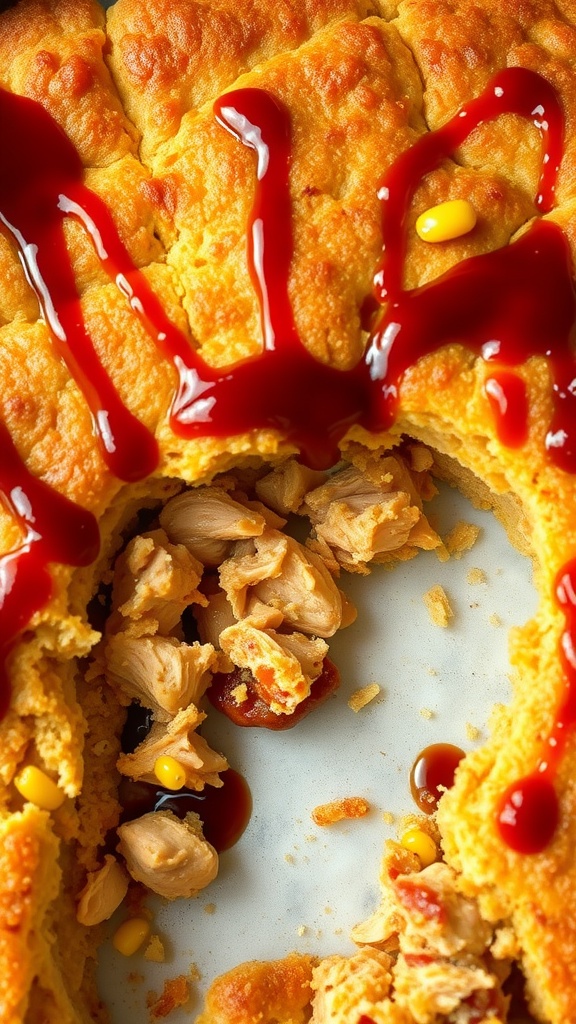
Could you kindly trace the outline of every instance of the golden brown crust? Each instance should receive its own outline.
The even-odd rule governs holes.
[[[142,157],[148,161],[161,143],[176,135],[183,114],[196,110],[219,94],[240,75],[280,52],[296,48],[325,24],[343,17],[365,17],[378,12],[372,0],[282,0],[273,7],[265,0],[164,0],[151,5],[141,0],[120,0],[110,11],[107,28],[111,42],[110,65],[127,112],[142,133]]]
[[[0,961],[3,967],[0,982],[1,1017],[3,1024],[15,1024],[22,1019],[28,1000],[30,987],[34,978],[50,960],[51,954],[46,936],[42,930],[42,922],[47,909],[58,893],[60,874],[57,865],[58,844],[53,834],[49,816],[28,805],[25,812],[4,817],[0,825],[0,869],[2,880],[2,890],[0,894]]]
[[[205,1009],[196,1024],[280,1024],[302,1024],[310,1018],[308,1010],[312,994],[311,983],[313,970],[316,960],[309,956],[294,953],[282,960],[265,962],[256,961],[244,964],[232,970],[212,985],[207,997]]]

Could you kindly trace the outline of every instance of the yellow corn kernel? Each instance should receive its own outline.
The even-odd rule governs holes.
[[[115,949],[124,956],[128,957],[133,955],[143,944],[150,934],[150,926],[147,920],[140,918],[132,918],[123,922],[116,931],[113,937],[112,942]]]
[[[454,239],[466,234],[472,230],[476,224],[477,219],[475,210],[467,200],[457,199],[442,203],[427,210],[419,216],[416,222],[416,232],[422,240],[435,243]]]
[[[414,827],[407,830],[403,835],[401,839],[401,846],[417,855],[421,863],[423,868],[428,866],[436,861],[438,854],[437,846],[429,835],[417,827]]]
[[[180,790],[184,787],[186,780],[186,775],[183,766],[174,758],[168,755],[157,758],[154,767],[154,773],[159,782],[165,787],[174,791]]]
[[[45,810],[52,811],[58,809],[63,803],[66,797],[64,792],[42,770],[35,766],[29,765],[21,770],[14,780],[14,785],[24,799]]]

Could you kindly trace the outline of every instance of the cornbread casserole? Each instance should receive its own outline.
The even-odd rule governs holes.
[[[515,545],[532,558],[540,600],[538,614],[511,638],[514,696],[485,747],[463,760],[437,811],[444,859],[422,869],[417,856],[392,844],[383,860],[383,905],[353,933],[360,952],[315,963],[306,956],[240,967],[211,988],[201,1023],[468,1024],[507,1020],[502,984],[513,960],[522,965],[532,1014],[548,1024],[576,1023],[576,849],[574,723],[576,719],[576,478],[573,248],[576,244],[576,4],[566,0],[329,0],[120,0],[106,13],[91,0],[22,0],[0,15],[0,332],[1,654],[0,1021],[40,1024],[106,1020],[92,977],[101,924],[121,901],[131,879],[168,898],[194,895],[216,875],[218,857],[196,816],[155,809],[120,819],[119,775],[152,784],[160,771],[193,791],[221,787],[227,761],[198,734],[207,689],[248,721],[247,698],[260,724],[281,725],[332,682],[325,642],[355,615],[336,584],[341,569],[366,573],[371,563],[404,559],[441,544],[423,511],[437,474],[498,515]],[[465,234],[433,244],[415,231],[417,216],[455,198],[476,214]],[[120,747],[128,706],[148,709],[148,734]],[[290,514],[305,515],[312,529],[304,545],[283,530]]]

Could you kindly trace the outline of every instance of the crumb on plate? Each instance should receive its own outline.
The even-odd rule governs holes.
[[[487,583],[488,579],[486,572],[483,569],[476,567],[469,569],[466,578],[467,582],[471,585],[483,584]]]
[[[423,595],[423,599],[433,624],[444,628],[448,626],[450,620],[454,614],[447,595],[444,589],[440,584],[435,584]]]
[[[375,681],[354,691],[347,702],[349,707],[356,713],[377,697],[381,691],[380,687]]]
[[[190,996],[189,981],[183,974],[179,976],[165,981],[163,991],[159,997],[153,992],[148,993],[147,1003],[150,1013],[151,1019],[154,1020],[167,1017],[173,1010],[186,1004],[189,1000]]]
[[[153,933],[144,952],[144,959],[152,962],[163,963],[165,960],[165,949],[161,939],[158,935],[154,934]]]
[[[326,826],[344,820],[364,817],[369,812],[370,808],[368,801],[361,797],[348,797],[315,807],[312,812],[312,818],[315,823],[320,826]]]
[[[446,537],[444,542],[449,554],[459,560],[465,551],[470,550],[478,538],[480,532],[480,528],[474,524],[463,521],[459,521],[452,529]]]

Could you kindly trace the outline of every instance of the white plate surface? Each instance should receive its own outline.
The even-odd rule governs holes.
[[[140,1024],[147,1019],[146,997],[149,990],[161,991],[165,979],[188,973],[194,963],[202,974],[189,1007],[171,1014],[171,1024],[189,1024],[191,1011],[200,1010],[203,992],[214,977],[244,960],[280,957],[293,950],[321,955],[352,951],[349,928],[372,912],[378,901],[377,873],[384,839],[396,832],[382,820],[383,811],[401,815],[415,811],[407,783],[414,758],[426,744],[446,741],[470,750],[466,723],[479,727],[484,738],[491,705],[509,698],[507,629],[528,619],[537,608],[530,563],[511,548],[503,530],[490,514],[476,511],[459,494],[446,487],[428,510],[443,535],[460,519],[477,522],[483,529],[475,547],[460,559],[441,564],[433,553],[425,553],[390,572],[378,569],[369,577],[344,577],[340,583],[358,607],[358,621],[330,642],[330,654],[342,673],[342,688],[326,705],[295,728],[283,734],[237,728],[212,711],[203,731],[209,740],[249,782],[255,806],[250,824],[237,846],[222,855],[219,879],[195,900],[172,903],[149,901],[155,915],[154,928],[163,938],[169,955],[165,965],[150,964],[139,954],[126,961],[106,943],[101,951],[100,986],[115,1024]],[[320,829],[310,819],[313,806],[347,795],[366,796],[373,808],[368,818]],[[448,629],[432,626],[422,599],[425,590],[440,582],[449,595],[455,614]],[[354,690],[376,680],[382,689],[379,697],[356,715],[346,703]],[[466,580],[470,568],[483,568],[488,581],[473,586]],[[433,711],[433,718],[423,718],[422,709]]]

